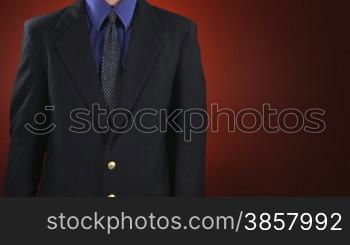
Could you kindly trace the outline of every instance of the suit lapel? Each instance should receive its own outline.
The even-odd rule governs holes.
[[[100,104],[102,108],[106,108],[102,89],[96,69],[96,65],[92,53],[87,23],[87,14],[84,0],[80,0],[66,11],[58,21],[57,28],[63,32],[56,45],[59,52],[67,69],[71,74],[78,91],[86,105],[90,109],[94,103]],[[161,26],[150,5],[145,0],[139,0],[136,8],[132,25],[132,32],[127,55],[120,88],[120,108],[132,111],[134,105],[145,84],[160,53],[162,46],[161,38],[160,34],[162,33]],[[121,125],[122,121],[116,121],[117,125]]]
[[[105,105],[102,89],[101,87],[96,69],[96,64],[93,57],[88,30],[87,15],[84,1],[80,0],[70,8],[68,8],[61,18],[57,25],[57,28],[63,31],[61,36],[56,44],[58,50],[68,71],[69,71],[78,90],[78,91],[86,105],[91,109],[92,104],[97,103],[104,109]]]
[[[149,75],[160,53],[162,46],[160,35],[161,33],[160,29],[161,27],[153,12],[151,7],[143,0],[139,0],[135,13],[132,25],[132,33],[127,55],[126,64],[123,73],[123,77],[121,87],[120,107],[123,109],[132,110],[135,103],[146,82]]]

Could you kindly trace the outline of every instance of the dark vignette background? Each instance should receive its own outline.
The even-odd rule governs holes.
[[[268,103],[280,110],[290,107],[306,110],[311,107],[319,107],[327,111],[326,117],[327,129],[324,133],[314,135],[302,133],[292,134],[269,134],[261,132],[253,134],[231,133],[208,133],[206,192],[207,196],[254,196],[258,195],[279,196],[323,196],[350,195],[350,173],[348,153],[349,145],[346,141],[349,131],[345,126],[349,121],[348,99],[349,85],[349,21],[346,17],[349,7],[345,0],[189,0],[153,0],[149,2],[191,18],[198,22],[203,61],[207,78],[208,103],[219,103],[220,107],[228,107],[237,112],[246,107],[261,109],[263,103]],[[19,61],[24,20],[34,16],[44,14],[70,4],[71,0],[52,1],[36,0],[13,0],[1,2],[0,75],[0,194],[1,195],[9,141],[8,133],[9,129],[8,114],[12,84]]]

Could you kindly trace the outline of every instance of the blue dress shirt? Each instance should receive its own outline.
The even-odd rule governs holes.
[[[96,62],[97,70],[100,74],[100,70],[102,61],[103,46],[104,36],[105,32],[103,24],[108,15],[111,11],[115,12],[121,21],[123,25],[118,28],[118,33],[121,39],[122,49],[122,62],[123,66],[124,66],[129,43],[132,29],[131,24],[136,6],[137,0],[122,0],[114,7],[105,2],[105,0],[86,0],[86,3],[88,15],[88,24],[93,54]]]

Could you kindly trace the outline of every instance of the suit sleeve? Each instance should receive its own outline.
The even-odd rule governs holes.
[[[34,118],[37,113],[45,113],[45,107],[47,104],[47,82],[40,53],[41,47],[38,45],[39,39],[34,38],[31,28],[30,22],[26,22],[25,27],[21,61],[14,84],[10,112],[10,143],[5,185],[5,196],[36,196],[41,174],[41,170],[44,162],[45,149],[47,136],[37,132],[28,130],[25,126],[28,122],[34,127],[39,128],[34,122]],[[48,116],[46,113],[46,122],[39,126],[44,127],[48,122]]]
[[[206,132],[205,131],[207,123],[206,110],[206,96],[205,81],[201,62],[200,51],[197,35],[197,29],[195,24],[191,23],[190,27],[182,46],[173,87],[172,105],[171,106],[172,110],[176,110],[180,109],[183,112],[174,119],[182,132],[173,130],[170,134],[168,145],[168,153],[172,166],[172,179],[171,188],[174,196],[199,196],[203,195],[204,189],[205,151]]]

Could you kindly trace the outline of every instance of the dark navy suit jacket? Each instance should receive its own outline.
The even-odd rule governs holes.
[[[98,76],[89,38],[85,1],[80,0],[72,6],[43,17],[38,17],[26,22],[22,59],[14,86],[10,117],[10,134],[11,138],[5,189],[5,195],[10,196],[107,196],[111,194],[117,196],[198,196],[203,194],[204,182],[205,140],[205,132],[193,134],[190,141],[186,141],[183,134],[169,128],[166,132],[145,133],[133,128],[127,132],[102,134],[92,130],[82,133],[72,133],[70,129],[72,125],[71,112],[78,108],[89,110],[94,105],[104,105],[103,94]],[[157,110],[165,109],[169,112],[179,109],[206,108],[205,87],[195,24],[189,20],[151,5],[144,0],[140,0],[137,5],[132,25],[133,29],[120,88],[120,107],[135,113],[146,108]],[[47,119],[44,124],[52,125],[56,127],[51,133],[43,135],[30,132],[24,125],[32,123],[35,115],[42,111]],[[159,125],[159,118],[151,115],[144,117],[144,125]],[[175,119],[184,131],[189,130],[186,116]],[[117,166],[111,170],[107,164],[112,160]],[[194,124],[198,124],[200,119],[195,119]]]

